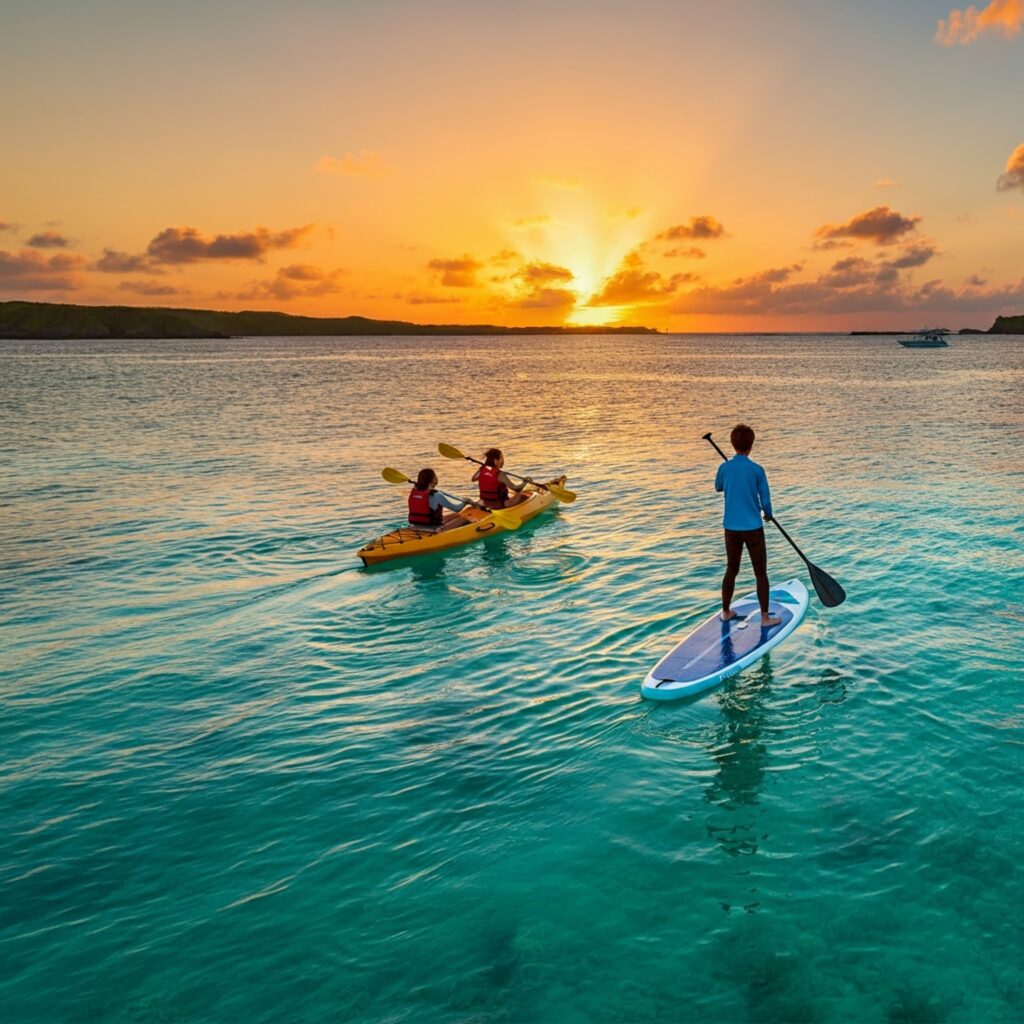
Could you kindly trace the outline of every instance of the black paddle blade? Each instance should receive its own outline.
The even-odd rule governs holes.
[[[811,581],[818,597],[822,604],[827,607],[835,607],[842,604],[846,598],[846,594],[843,588],[836,580],[809,561],[807,565]]]

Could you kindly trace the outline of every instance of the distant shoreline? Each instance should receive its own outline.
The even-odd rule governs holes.
[[[154,307],[87,306],[81,305],[12,301],[0,303],[0,338],[20,340],[189,339],[223,339],[251,336],[454,336],[629,334],[660,334],[657,329],[641,326],[578,327],[574,326],[512,327],[488,324],[460,325],[456,324],[426,325],[409,322],[378,320],[359,316],[321,318],[262,311],[227,312],[209,310]]]
[[[570,326],[516,327],[487,324],[417,324],[412,322],[380,320],[358,316],[334,318],[307,317],[277,312],[249,311],[237,312],[159,307],[101,306],[14,301],[0,302],[0,340],[223,339],[246,337],[303,336],[308,337],[378,336],[432,337],[437,336],[615,335],[718,334],[737,336],[795,336],[817,334],[844,337],[906,335],[908,330],[669,332],[643,326]],[[1024,315],[998,317],[987,331],[964,327],[959,334],[1024,334]]]

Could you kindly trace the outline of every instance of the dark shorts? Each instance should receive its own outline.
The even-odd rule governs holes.
[[[747,548],[755,577],[765,576],[767,572],[766,545],[764,528],[754,530],[744,531],[738,531],[724,530],[728,569],[732,573],[738,573],[740,566],[744,545]]]

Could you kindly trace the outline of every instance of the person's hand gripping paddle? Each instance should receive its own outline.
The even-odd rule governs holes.
[[[492,516],[495,523],[504,529],[515,530],[521,526],[521,520],[511,511],[499,509],[493,510],[473,501],[456,496],[450,495],[442,491],[441,493],[455,501],[460,501],[465,504],[485,512]],[[382,477],[391,484],[412,484],[416,482],[397,469],[388,467],[382,470]]]
[[[832,577],[811,562],[779,523],[776,518],[772,517],[771,521],[807,566],[811,581],[817,595],[822,604],[827,607],[835,607],[843,603],[847,597],[843,587]],[[713,446],[724,461],[728,461],[727,456],[712,438],[712,434],[709,432],[701,437]]]

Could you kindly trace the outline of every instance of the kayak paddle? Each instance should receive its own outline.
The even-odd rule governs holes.
[[[843,603],[846,598],[845,591],[837,581],[810,561],[776,519],[772,517],[771,521],[796,552],[806,565],[817,596],[823,605],[827,607],[835,607]],[[712,445],[724,461],[728,461],[727,457],[708,432],[701,437]]]
[[[518,529],[522,521],[512,513],[506,510],[491,510],[480,504],[460,497],[449,495],[441,490],[440,493],[451,499],[481,510],[490,514],[498,525],[505,529],[512,530]],[[391,484],[412,484],[416,482],[396,469],[387,466],[382,472],[382,477]]]
[[[560,501],[564,503],[571,503],[575,501],[577,496],[574,492],[554,483],[546,484],[533,481],[534,486],[549,491]],[[466,455],[459,450],[449,445],[442,443],[438,445],[439,454],[450,459],[464,459],[482,466],[486,464],[482,461]],[[503,470],[508,476],[521,481],[526,479],[523,477]]]

